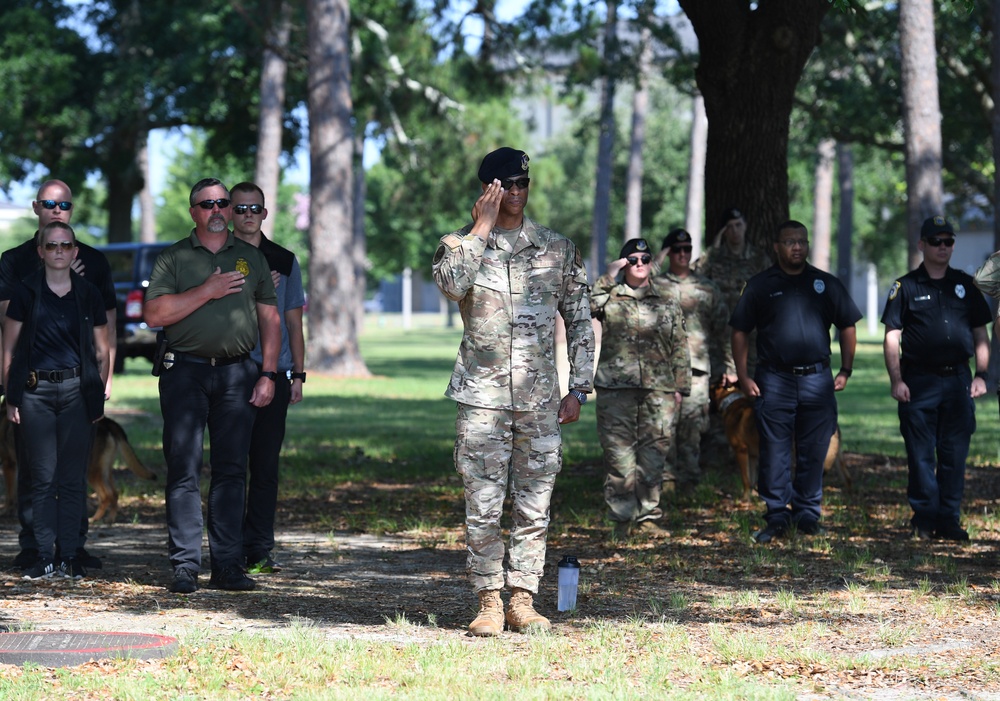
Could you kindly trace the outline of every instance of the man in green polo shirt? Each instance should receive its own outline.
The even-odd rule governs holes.
[[[189,211],[195,226],[190,236],[162,251],[154,266],[146,296],[145,317],[150,326],[163,326],[169,348],[159,380],[160,405],[164,423],[163,446],[167,467],[166,500],[170,559],[174,575],[169,591],[187,594],[197,591],[200,570],[203,521],[199,483],[204,429],[208,425],[211,445],[211,477],[208,514],[208,533],[213,587],[244,592],[256,586],[243,569],[242,532],[247,458],[256,409],[267,405],[273,396],[280,342],[280,326],[275,289],[266,259],[258,249],[235,237],[229,230],[231,207],[229,192],[218,179],[201,179],[191,190]],[[248,358],[259,336],[262,348],[262,371]]]

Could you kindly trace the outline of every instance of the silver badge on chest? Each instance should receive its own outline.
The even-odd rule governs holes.
[[[813,287],[814,291],[818,294],[822,294],[825,290],[825,282],[820,279],[815,279],[813,282]]]
[[[956,296],[960,299],[964,299],[966,295],[966,290],[963,284],[956,284],[955,288],[955,292]]]

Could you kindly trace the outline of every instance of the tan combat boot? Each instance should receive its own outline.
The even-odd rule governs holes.
[[[535,611],[533,607],[533,595],[527,590],[520,588],[514,588],[506,616],[506,621],[510,629],[517,632],[523,632],[530,628],[541,630],[549,630],[551,626],[549,620]]]
[[[478,615],[469,626],[469,632],[475,636],[484,637],[500,635],[503,630],[504,622],[504,609],[499,590],[481,590],[479,594],[480,606]]]

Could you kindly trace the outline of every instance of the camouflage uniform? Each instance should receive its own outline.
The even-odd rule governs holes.
[[[436,284],[448,298],[458,302],[465,330],[446,396],[459,402],[456,427],[455,464],[465,483],[468,568],[475,591],[503,589],[504,579],[500,519],[509,480],[513,503],[507,585],[536,593],[543,569],[550,500],[555,477],[561,467],[561,436],[557,417],[560,401],[554,338],[557,310],[565,320],[570,364],[569,388],[591,392],[595,346],[589,307],[586,272],[574,243],[524,216],[522,229],[511,250],[492,233],[488,242],[470,233],[472,224],[443,238],[434,258],[433,273]]]
[[[722,239],[725,233],[720,233],[716,245],[706,250],[700,258],[692,264],[692,270],[710,279],[717,284],[722,292],[724,302],[730,311],[734,309],[748,280],[756,274],[771,266],[772,262],[763,249],[746,242],[742,254],[734,255]],[[703,435],[700,458],[703,465],[710,465],[718,469],[725,469],[735,460],[725,436],[721,418],[717,413],[711,413],[709,424],[709,430]],[[748,371],[752,377],[757,360],[756,339],[756,329],[749,338]],[[727,338],[725,346],[731,345]]]
[[[699,465],[701,437],[709,428],[709,385],[720,380],[723,374],[736,375],[727,331],[729,312],[719,287],[708,278],[693,272],[682,278],[667,271],[658,280],[666,289],[675,294],[683,311],[691,359],[692,378],[690,395],[683,399],[677,428],[676,457],[672,462],[674,473],[672,477],[680,484],[691,485],[700,481],[701,473]]]
[[[595,283],[591,292],[591,314],[602,322],[602,348],[595,383],[600,390],[597,401],[598,430],[607,472],[604,484],[605,499],[614,521],[650,520],[661,517],[659,502],[666,461],[671,451],[677,419],[674,393],[689,394],[691,386],[690,357],[682,310],[674,297],[663,290],[660,283],[651,279],[648,286],[634,289],[623,282],[624,272],[617,277],[603,276]]]

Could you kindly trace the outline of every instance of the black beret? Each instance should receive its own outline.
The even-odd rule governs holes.
[[[489,183],[496,179],[504,179],[514,175],[527,174],[529,158],[525,152],[508,147],[502,147],[488,154],[484,157],[477,175],[482,183]]]
[[[663,241],[661,250],[664,250],[678,243],[692,243],[692,236],[683,228],[677,228],[672,230],[671,230]]]
[[[729,221],[736,219],[745,219],[744,215],[740,209],[734,207],[730,207],[725,210],[722,215],[720,220],[719,227],[720,229],[725,228]]]
[[[923,223],[921,229],[921,238],[925,239],[933,237],[940,234],[949,234],[954,236],[955,232],[950,222],[943,216],[936,216],[926,219]]]
[[[641,253],[650,254],[651,252],[648,243],[642,238],[632,239],[626,241],[618,258],[625,258],[636,253]]]

